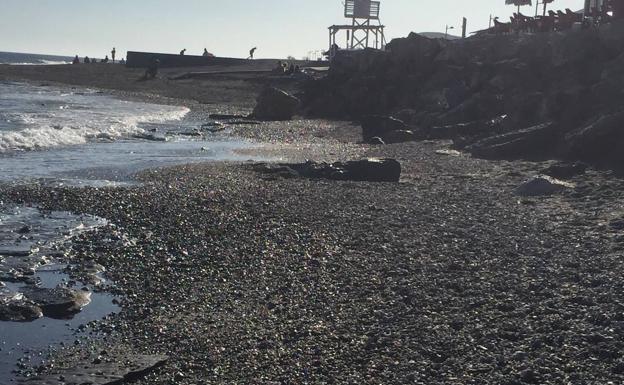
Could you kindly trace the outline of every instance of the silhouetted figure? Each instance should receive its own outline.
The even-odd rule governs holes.
[[[120,61],[120,64],[125,65],[126,63],[126,62],[124,58],[123,57]]]
[[[85,65],[86,64],[90,64],[91,62],[90,58],[87,56],[86,56],[83,61]]]
[[[253,59],[254,57],[255,52],[257,49],[257,47],[252,48],[249,52],[249,56],[248,59]]]
[[[116,50],[114,46],[111,52],[111,54],[112,62],[115,63]]]
[[[146,70],[144,77],[144,79],[153,79],[157,76],[159,68],[160,62],[158,59],[154,58]]]
[[[207,57],[211,56],[210,55],[206,48],[205,48],[203,53],[202,56]]]
[[[106,55],[104,59],[101,60],[101,63],[108,63],[109,61],[108,55]]]
[[[78,56],[79,55],[76,55],[72,62],[72,64],[80,64],[80,60]]]
[[[181,49],[180,54],[182,56],[184,56],[186,51],[186,48],[182,50]]]

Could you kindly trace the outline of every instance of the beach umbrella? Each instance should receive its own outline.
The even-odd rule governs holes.
[[[518,7],[518,14],[520,11],[520,7],[523,6],[528,5],[532,6],[532,0],[505,0],[505,4],[510,5],[514,5]]]

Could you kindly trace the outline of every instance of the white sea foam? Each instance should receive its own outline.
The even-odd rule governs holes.
[[[79,145],[98,138],[112,140],[129,137],[143,132],[142,124],[161,123],[182,119],[190,110],[182,107],[123,101],[108,95],[99,94],[91,90],[83,90],[71,92],[53,87],[41,87],[12,83],[0,83],[0,148],[0,152],[34,150],[60,146]]]

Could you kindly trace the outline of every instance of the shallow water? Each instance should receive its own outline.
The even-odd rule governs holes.
[[[59,286],[67,286],[70,277],[64,271],[67,265],[54,263],[64,250],[63,244],[73,236],[106,225],[106,220],[94,216],[76,215],[65,212],[42,212],[36,208],[10,205],[0,205],[0,273],[12,274],[16,277],[31,278],[29,283],[23,282],[4,282],[0,291],[0,302],[22,297],[22,291],[29,287],[53,288]],[[120,310],[112,301],[113,297],[105,293],[91,292],[91,302],[70,320],[57,320],[44,317],[32,322],[19,323],[7,322],[0,322],[0,379],[15,379],[14,371],[18,360],[26,354],[34,354],[29,361],[36,364],[43,358],[37,354],[52,344],[73,341],[75,330],[80,326]],[[28,231],[19,231],[28,225]]]

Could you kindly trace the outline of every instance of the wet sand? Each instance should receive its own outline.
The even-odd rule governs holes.
[[[209,163],[146,171],[137,177],[143,185],[118,188],[51,188],[37,185],[1,187],[0,199],[38,204],[44,208],[96,215],[109,220],[116,228],[79,235],[67,256],[72,263],[94,260],[107,268],[107,274],[123,297],[121,314],[93,326],[101,337],[79,342],[55,355],[54,366],[38,368],[56,378],[58,369],[86,363],[97,368],[98,357],[114,362],[128,354],[168,355],[167,363],[140,379],[137,384],[294,384],[515,384],[618,383],[624,381],[624,315],[623,255],[624,181],[596,169],[571,180],[577,187],[550,197],[520,198],[512,192],[522,182],[541,171],[548,163],[493,162],[435,152],[448,146],[443,142],[412,143],[375,147],[358,144],[359,128],[347,122],[297,121],[236,127],[234,134],[273,144],[264,151],[289,160],[335,161],[370,156],[393,157],[401,162],[404,172],[399,184],[287,179],[255,173],[247,163]],[[256,82],[243,81],[230,100],[214,93],[235,80],[167,85],[165,79],[132,91],[136,97],[173,97],[184,94],[184,100],[198,100],[204,91],[215,104],[193,104],[197,114],[215,111],[246,111],[253,101]],[[0,77],[34,78],[38,81],[65,81],[60,75],[7,72],[0,67]],[[111,76],[129,77],[127,70],[113,68]],[[101,80],[86,80],[96,87]]]

